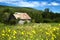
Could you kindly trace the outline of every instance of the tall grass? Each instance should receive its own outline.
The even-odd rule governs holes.
[[[22,25],[7,25],[2,23],[2,25],[0,22],[0,40],[60,40],[60,23],[41,23],[39,24],[35,23]]]

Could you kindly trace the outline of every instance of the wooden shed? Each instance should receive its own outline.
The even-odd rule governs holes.
[[[29,23],[31,21],[31,17],[26,13],[14,12],[16,13],[12,15],[14,15],[16,19],[20,19],[18,23],[20,24],[24,24],[25,22]]]

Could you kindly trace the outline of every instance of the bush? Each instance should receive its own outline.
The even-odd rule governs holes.
[[[53,20],[49,19],[45,19],[44,18],[43,23],[50,23],[55,22]]]
[[[13,19],[9,21],[8,24],[15,25],[17,22],[18,21]]]

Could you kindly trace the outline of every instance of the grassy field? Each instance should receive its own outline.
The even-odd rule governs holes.
[[[36,24],[32,24],[18,25],[8,25],[0,24],[0,40],[60,40],[60,23],[42,23],[38,24],[34,23]]]

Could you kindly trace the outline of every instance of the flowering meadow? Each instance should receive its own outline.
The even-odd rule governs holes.
[[[31,24],[19,25],[8,25],[0,24],[0,40],[60,40],[60,23],[39,23],[41,24],[33,23],[35,24]]]

